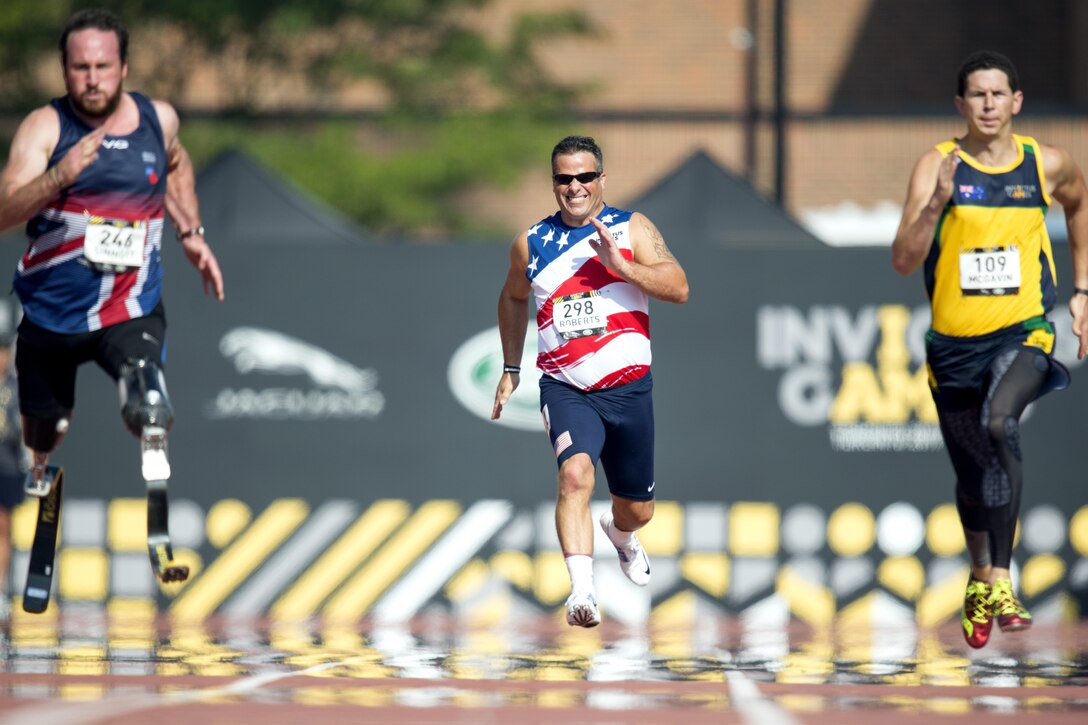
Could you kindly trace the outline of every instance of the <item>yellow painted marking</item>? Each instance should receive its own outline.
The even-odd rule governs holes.
[[[10,633],[11,644],[23,647],[55,647],[58,643],[60,629],[58,619],[58,608],[52,600],[45,611],[39,614],[33,614],[25,612],[22,607],[22,595],[12,596],[11,606]]]
[[[217,548],[223,549],[252,521],[252,513],[248,505],[238,499],[226,499],[218,502],[211,508],[206,517],[206,531],[209,542]]]
[[[940,505],[932,510],[926,521],[926,543],[932,553],[939,556],[954,556],[960,553],[965,547],[963,531],[955,504],[949,503]]]
[[[870,510],[862,504],[847,502],[834,511],[829,518],[827,535],[829,547],[837,554],[847,557],[861,556],[873,546],[876,536],[875,518]]]
[[[654,607],[651,614],[652,621],[655,626],[667,628],[669,634],[675,634],[676,627],[690,626],[695,620],[697,601],[697,596],[692,590],[680,592]],[[676,639],[667,640],[663,645],[661,632],[654,631],[654,653],[661,653],[667,651],[675,654]],[[685,638],[690,642],[690,637]],[[691,651],[687,650],[685,654]]]
[[[80,600],[105,601],[107,593],[109,564],[106,552],[100,549],[74,548],[67,548],[59,550],[57,569],[59,594],[66,600]]]
[[[728,535],[730,551],[736,556],[773,556],[778,552],[780,514],[776,505],[769,503],[739,502],[732,505],[730,509]]]
[[[924,591],[918,601],[916,609],[916,618],[919,625],[924,628],[933,627],[958,614],[962,608],[964,595],[969,573],[968,567],[964,566],[951,575],[929,587]],[[960,531],[962,541],[962,527]]]
[[[95,702],[103,700],[106,695],[106,687],[102,685],[86,684],[80,684],[78,685],[64,685],[58,688],[56,696],[59,701],[70,703],[83,702]]]
[[[533,585],[533,561],[526,552],[514,550],[499,551],[490,559],[491,570],[501,576],[522,590],[527,590]]]
[[[493,627],[511,621],[511,613],[513,609],[513,601],[509,590],[498,590],[478,601],[473,603],[467,614],[466,620],[471,627]]]
[[[925,571],[920,561],[912,556],[892,556],[883,560],[877,569],[877,577],[882,586],[908,600],[915,600],[923,591],[925,584]]]
[[[380,500],[371,505],[368,509],[271,607],[270,613],[274,618],[283,620],[303,618],[312,615],[337,587],[399,526],[404,522],[410,510],[409,504],[401,500]]]
[[[681,572],[685,579],[697,585],[709,593],[718,597],[723,597],[728,591],[730,580],[730,561],[725,554],[710,552],[697,552],[683,555],[680,562]]]
[[[11,533],[13,547],[19,550],[27,551],[31,548],[36,527],[38,505],[37,499],[28,496],[22,503],[15,507],[12,513]]]
[[[459,516],[461,509],[457,502],[446,500],[433,500],[424,504],[365,566],[342,587],[323,609],[325,615],[334,620],[354,620],[362,616],[383,592],[415,562],[426,550]]]
[[[833,621],[836,609],[835,598],[830,590],[818,584],[813,583],[796,573],[787,565],[780,570],[776,582],[777,592],[784,597],[788,603],[790,611],[801,619],[813,625],[828,625]]]
[[[818,636],[814,641],[800,645],[797,650],[786,656],[784,666],[776,677],[776,681],[785,683],[798,684],[823,684],[834,671],[834,650],[827,641],[827,634],[818,631]]]
[[[1040,554],[1033,557],[1027,561],[1022,570],[1020,583],[1023,593],[1029,597],[1034,597],[1045,590],[1061,582],[1066,572],[1065,562],[1058,556],[1051,554]]]
[[[638,534],[640,541],[649,555],[676,555],[681,549],[683,542],[683,513],[682,508],[677,502],[667,501],[659,501],[655,503],[654,514],[651,520]]]
[[[217,557],[198,580],[188,585],[171,607],[171,612],[180,620],[202,620],[209,615],[285,540],[292,534],[308,514],[308,505],[302,499],[280,499],[273,502],[246,531],[236,538],[232,546]]]
[[[953,652],[946,651],[935,633],[929,632],[921,637],[916,648],[915,660],[922,684],[949,686],[969,686],[972,681],[967,668],[972,665],[972,661]],[[954,712],[968,712],[971,708],[938,710],[933,706],[944,699],[935,697],[930,707],[933,711]],[[949,702],[966,702],[966,700],[954,700],[947,698]],[[961,645],[959,649],[964,649]]]
[[[467,564],[453,577],[446,584],[445,591],[448,598],[454,602],[459,602],[480,592],[491,579],[491,571],[487,565],[478,559],[474,559]]]
[[[557,552],[539,552],[535,558],[534,594],[538,601],[546,605],[554,604],[565,600],[570,593],[570,583],[568,571],[562,553]]]
[[[113,650],[124,649],[150,650],[157,643],[156,628],[157,607],[151,598],[121,597],[113,597],[107,604],[109,628],[108,644]]]
[[[151,598],[136,597],[112,597],[107,605],[111,626],[129,626],[135,623],[153,622],[158,610]]]
[[[871,644],[871,626],[874,622],[874,611],[877,600],[876,592],[871,591],[851,603],[839,611],[835,623],[851,635],[844,638],[842,649],[860,650],[857,645],[858,640]],[[871,660],[872,652],[863,646],[858,653],[860,663]]]
[[[1069,532],[1069,540],[1073,547],[1081,557],[1088,557],[1088,505],[1081,507],[1072,517],[1070,521]]]
[[[59,648],[57,655],[56,670],[58,674],[67,675],[102,675],[106,673],[108,664],[106,656],[106,650],[105,646],[78,645]]]
[[[109,548],[113,551],[122,552],[136,552],[145,550],[147,546],[147,500],[142,498],[119,498],[109,502],[107,517],[108,524],[107,535]]]

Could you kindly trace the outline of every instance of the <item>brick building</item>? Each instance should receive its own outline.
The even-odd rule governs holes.
[[[509,41],[514,17],[523,12],[581,11],[593,25],[589,35],[536,38],[540,62],[555,79],[592,87],[580,109],[583,131],[598,138],[606,152],[609,201],[620,204],[636,198],[698,149],[704,151],[804,222],[819,226],[820,236],[879,243],[890,241],[912,164],[925,149],[963,129],[952,103],[957,67],[967,52],[983,47],[1005,52],[1018,66],[1026,99],[1016,130],[1067,148],[1082,166],[1088,166],[1088,52],[1079,40],[1088,36],[1088,3],[1084,0],[723,0],[595,0],[491,0],[478,9],[466,11],[468,20],[496,41]],[[330,97],[308,88],[304,74],[270,73],[251,62],[243,48],[229,48],[213,62],[190,62],[183,34],[167,25],[153,29],[155,44],[134,43],[130,85],[175,101],[182,112],[216,111],[244,94],[255,111],[363,111],[381,106],[385,97],[375,82],[359,82]],[[520,182],[500,194],[487,191],[465,199],[496,225],[515,230],[553,205],[545,169],[528,169]],[[43,88],[62,93],[53,53],[46,53],[37,74]],[[781,115],[776,114],[776,36],[784,40]],[[348,30],[336,42],[366,42],[367,33]],[[860,236],[845,229],[861,220]],[[333,42],[316,36],[311,43]]]
[[[783,178],[780,192],[785,207],[800,219],[816,221],[812,212],[843,206],[859,209],[875,225],[873,242],[890,241],[899,211],[914,160],[930,146],[961,131],[962,124],[953,106],[959,62],[971,51],[984,47],[1007,53],[1017,65],[1026,99],[1016,130],[1068,149],[1080,164],[1088,166],[1088,53],[1079,40],[1088,36],[1088,3],[1073,0],[801,0],[687,0],[683,2],[630,2],[603,0],[588,4],[564,0],[495,0],[486,15],[495,22],[516,10],[578,8],[597,26],[593,36],[541,44],[541,60],[558,79],[593,82],[599,89],[583,107],[587,131],[600,139],[606,151],[611,197],[619,203],[635,197],[699,147],[773,199],[775,195],[775,11],[784,7],[785,68],[782,91],[785,101]],[[549,196],[534,177],[503,206],[514,218],[529,218]]]

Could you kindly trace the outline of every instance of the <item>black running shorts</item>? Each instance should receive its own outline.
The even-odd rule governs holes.
[[[116,381],[126,360],[145,359],[165,363],[165,313],[161,301],[148,315],[132,319],[91,332],[68,334],[57,333],[38,326],[24,317],[19,326],[16,348],[16,368],[18,376],[21,413],[29,417],[50,418],[66,416],[74,407],[77,368],[84,363],[94,361]]]

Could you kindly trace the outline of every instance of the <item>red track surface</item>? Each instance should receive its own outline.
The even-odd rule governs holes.
[[[0,725],[42,725],[218,723],[493,723],[583,725],[736,723],[744,725],[785,725],[1007,722],[1025,725],[1088,723],[1088,624],[1043,626],[1017,636],[999,636],[982,652],[968,650],[954,625],[933,633],[907,630],[815,633],[795,624],[783,631],[751,632],[733,619],[691,630],[652,627],[636,631],[607,624],[594,630],[573,630],[549,617],[523,622],[516,628],[468,628],[451,621],[418,623],[404,630],[359,629],[331,634],[314,623],[210,622],[196,628],[159,621],[151,638],[138,645],[115,634],[126,625],[84,613],[44,622],[19,618],[0,632]]]

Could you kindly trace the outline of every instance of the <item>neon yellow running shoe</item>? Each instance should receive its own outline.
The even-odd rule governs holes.
[[[1029,628],[1032,623],[1032,616],[1014,594],[1011,581],[1006,579],[999,579],[991,586],[990,604],[993,612],[996,616],[999,627],[1004,632],[1020,631]]]
[[[991,606],[992,594],[990,585],[971,576],[968,581],[962,613],[962,626],[965,639],[968,645],[976,649],[982,648],[988,641],[993,623],[993,612]]]

